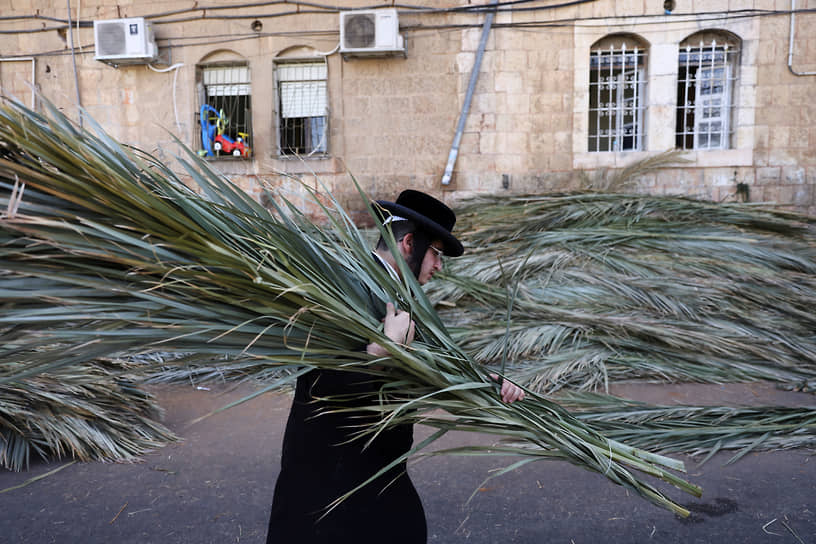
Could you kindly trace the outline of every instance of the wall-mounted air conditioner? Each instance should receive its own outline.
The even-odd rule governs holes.
[[[377,9],[373,10],[360,10],[340,12],[340,52],[345,56],[376,56],[380,55],[405,54],[405,48],[403,38],[399,33],[399,25],[397,9]]]
[[[95,59],[104,62],[115,65],[132,64],[145,64],[156,60],[158,52],[151,25],[140,17],[94,21]]]

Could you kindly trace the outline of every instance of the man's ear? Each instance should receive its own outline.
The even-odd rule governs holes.
[[[412,253],[414,242],[414,235],[411,231],[403,236],[399,244],[399,249],[405,259],[408,260]]]

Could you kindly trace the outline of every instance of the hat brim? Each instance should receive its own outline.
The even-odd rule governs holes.
[[[434,221],[417,212],[410,208],[389,201],[377,200],[376,203],[382,208],[388,211],[393,215],[412,220],[425,231],[442,242],[444,255],[452,257],[457,257],[462,255],[464,251],[463,244],[446,229]]]

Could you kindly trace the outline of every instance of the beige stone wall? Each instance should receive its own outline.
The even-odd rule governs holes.
[[[45,96],[77,120],[74,60],[82,105],[112,136],[168,160],[179,152],[174,137],[191,146],[196,144],[195,66],[218,57],[246,59],[251,69],[253,105],[252,161],[214,161],[210,163],[263,202],[263,187],[279,187],[294,201],[307,203],[306,190],[280,172],[299,177],[312,189],[329,188],[345,206],[360,208],[352,177],[374,198],[392,198],[405,186],[427,190],[451,201],[476,192],[546,192],[581,188],[582,171],[591,178],[673,147],[677,43],[698,29],[715,28],[734,33],[742,40],[733,150],[686,153],[690,163],[641,177],[635,188],[659,194],[686,194],[719,200],[733,199],[737,183],[748,183],[752,200],[773,201],[791,208],[816,213],[816,133],[811,102],[816,93],[816,75],[794,75],[787,66],[790,18],[787,14],[758,17],[709,18],[696,13],[747,9],[788,10],[791,0],[687,0],[670,15],[662,14],[662,2],[639,0],[600,0],[553,10],[500,12],[493,23],[450,186],[440,184],[480,39],[484,14],[430,14],[401,9],[400,24],[406,43],[406,57],[360,59],[329,55],[329,156],[304,161],[277,157],[274,67],[275,57],[330,52],[339,42],[337,13],[297,13],[294,3],[207,12],[188,11],[152,19],[162,55],[159,72],[142,65],[114,68],[93,59],[93,27],[73,28],[74,57],[70,56],[69,35],[59,22],[25,19],[0,21],[0,29],[20,32],[0,34],[0,58],[34,57],[35,83]],[[588,50],[597,39],[614,32],[633,32],[649,43],[648,142],[643,152],[587,153]],[[162,14],[192,6],[188,1],[95,1],[73,5],[72,21]],[[816,72],[816,14],[798,14],[795,27],[794,72]],[[0,61],[0,83],[5,91],[30,103],[31,60]],[[9,0],[3,16],[44,13],[65,19],[67,6],[51,0]],[[265,15],[261,33],[252,33],[252,19],[215,19],[218,14],[238,15],[244,13]],[[434,7],[472,4],[463,0],[429,1],[412,2]],[[816,9],[816,0],[796,0],[798,9]],[[343,2],[344,7],[371,5],[366,1]],[[225,0],[218,5],[238,4],[238,0]],[[543,1],[524,6],[553,4]]]
[[[816,96],[816,40],[812,31],[816,26],[816,14],[797,14],[795,20],[795,40],[790,69],[786,60],[790,49],[790,17],[780,17],[763,21],[761,35],[762,49],[758,59],[757,111],[755,151],[756,156],[753,182],[758,199],[773,201],[795,208],[804,208],[816,215],[816,195],[813,190],[816,180],[816,120],[813,101]],[[816,1],[797,0],[796,7],[802,9],[816,9]],[[789,8],[791,2],[784,2],[780,7]],[[794,72],[811,74],[797,76]]]

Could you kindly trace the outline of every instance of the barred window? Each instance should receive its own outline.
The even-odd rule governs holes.
[[[276,67],[277,81],[279,136],[278,142],[280,155],[284,156],[295,155],[308,156],[327,153],[327,67],[325,61],[318,62],[279,62]]]
[[[251,127],[251,90],[249,68],[246,64],[232,65],[200,66],[197,71],[198,104],[198,121],[201,149],[200,154],[206,157],[227,157],[246,158],[250,157]]]
[[[732,112],[734,105],[732,94],[736,77],[738,47],[725,41],[723,36],[698,38],[693,37],[681,44],[678,71],[676,135],[676,146],[681,149],[726,149],[730,147],[732,128]]]
[[[613,37],[598,41],[590,52],[588,151],[595,152],[642,150],[645,138],[643,119],[644,113],[646,49],[632,38]]]

